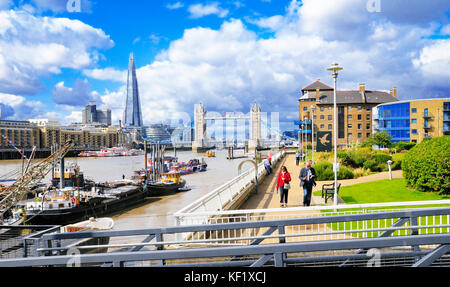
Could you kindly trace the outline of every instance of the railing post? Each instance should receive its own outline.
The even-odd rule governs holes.
[[[410,225],[411,227],[416,226],[418,226],[418,218],[416,217],[411,217],[410,220]],[[419,235],[419,229],[417,228],[413,228],[415,229],[410,229],[411,231],[411,236],[415,236]],[[420,247],[417,245],[413,245],[412,247],[412,251],[416,252],[420,252]],[[415,262],[417,262],[421,259],[420,256],[416,256],[415,258]]]
[[[159,242],[163,242],[163,234],[161,233],[157,233],[156,236],[156,241]],[[164,250],[164,245],[160,244],[162,245],[156,245],[157,250]],[[160,266],[165,266],[165,260],[164,259],[160,260]]]

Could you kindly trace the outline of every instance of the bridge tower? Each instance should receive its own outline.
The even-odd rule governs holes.
[[[201,152],[203,151],[205,147],[206,129],[206,122],[205,118],[206,114],[206,110],[203,106],[201,102],[199,105],[195,105],[194,112],[194,141],[192,144],[192,148],[194,152]]]
[[[250,150],[252,150],[261,146],[261,108],[255,101],[255,104],[251,107],[250,116],[250,139],[248,145]]]

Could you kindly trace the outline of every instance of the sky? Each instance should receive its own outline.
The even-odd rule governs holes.
[[[99,108],[111,108],[114,125],[122,118],[126,93],[126,77],[129,54],[134,52],[144,120],[145,124],[162,122],[173,123],[193,117],[194,105],[201,102],[211,112],[237,112],[248,114],[253,103],[260,104],[263,112],[279,114],[282,130],[294,130],[293,122],[298,119],[298,100],[302,88],[318,79],[332,86],[332,78],[327,69],[334,61],[344,68],[338,79],[338,89],[355,90],[363,82],[369,90],[390,90],[397,86],[400,100],[450,97],[450,0],[229,0],[223,1],[163,0],[114,0],[0,0],[0,107],[3,119],[20,120],[39,118],[54,118],[65,124],[81,121],[81,109],[91,101],[95,101]]]

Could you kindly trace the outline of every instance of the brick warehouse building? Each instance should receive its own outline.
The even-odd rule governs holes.
[[[359,84],[359,90],[337,91],[337,104],[338,146],[345,147],[352,144],[361,143],[371,136],[373,129],[372,125],[373,119],[372,111],[377,105],[398,101],[396,87],[390,92],[366,90],[365,84]],[[310,143],[312,139],[312,117],[314,113],[314,132],[329,132],[334,133],[333,121],[334,111],[334,88],[323,83],[320,79],[302,89],[302,96],[299,100],[299,121],[295,123],[307,136]],[[310,107],[314,107],[314,110]]]

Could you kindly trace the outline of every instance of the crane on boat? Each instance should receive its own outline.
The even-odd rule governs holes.
[[[4,214],[22,200],[26,195],[30,189],[47,176],[57,162],[61,161],[74,145],[73,141],[69,139],[61,148],[57,150],[47,158],[28,168],[24,174],[15,182],[10,186],[2,190],[0,194],[0,220],[3,219]]]

